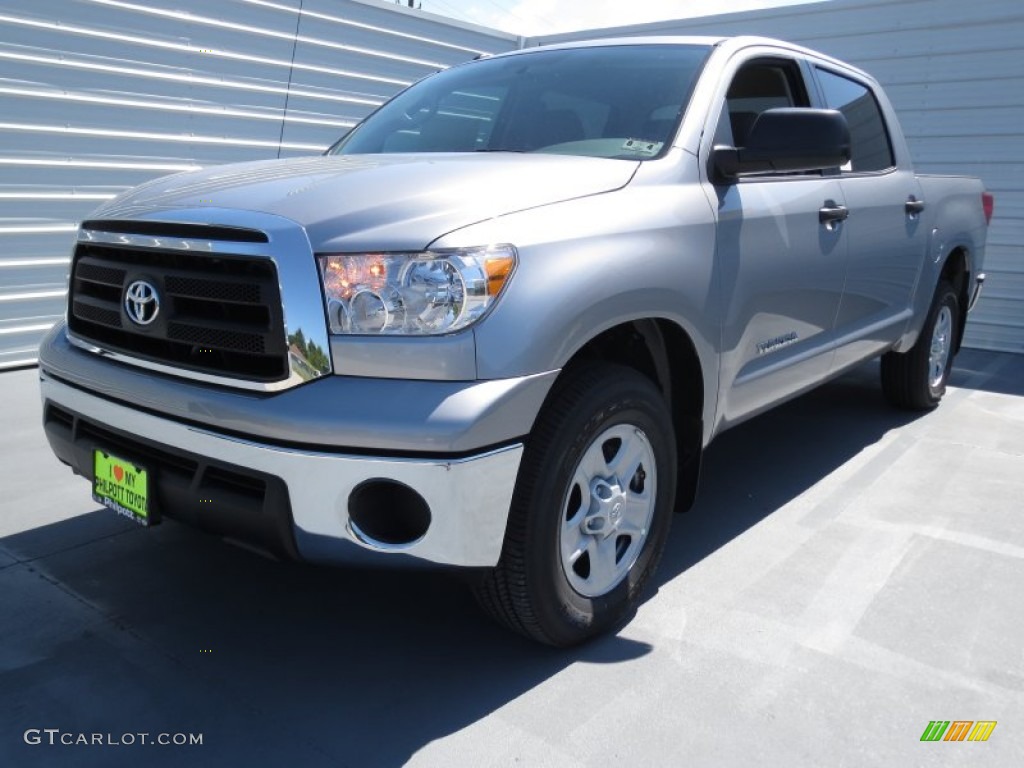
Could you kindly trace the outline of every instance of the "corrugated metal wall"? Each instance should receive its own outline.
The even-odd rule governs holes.
[[[518,38],[413,12],[389,3],[360,0],[47,0],[0,0],[0,369],[34,361],[40,336],[62,315],[68,259],[76,224],[102,201],[149,178],[202,165],[319,152],[388,96],[431,71],[487,53],[520,47]]]
[[[966,174],[980,177],[996,198],[996,214],[989,233],[986,267],[988,276],[984,296],[967,326],[966,343],[977,348],[1024,352],[1024,1],[1014,0],[834,0],[830,2],[530,39],[529,44],[624,34],[746,34],[770,36],[802,44],[850,62],[872,73],[885,87],[900,116],[919,172]]]
[[[198,165],[316,152],[396,90],[430,71],[488,52],[518,48],[519,39],[370,0],[34,0],[0,0],[0,305],[0,368],[33,361],[39,337],[62,313],[68,255],[76,222],[109,196],[152,177]],[[1024,352],[1024,5],[1018,0],[835,0],[825,3],[536,39],[532,43],[626,32],[646,34],[761,34],[800,42],[862,66],[881,80],[896,105],[920,171],[978,175],[996,195],[996,216],[990,231],[985,295],[967,328],[968,345]]]

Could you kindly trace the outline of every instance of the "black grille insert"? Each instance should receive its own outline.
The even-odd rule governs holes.
[[[235,283],[216,280],[208,280],[170,275],[165,279],[165,286],[169,294],[187,297],[254,304],[260,303],[261,299],[260,285],[252,283]]]
[[[238,255],[199,253],[84,242],[77,245],[72,268],[69,326],[74,335],[104,348],[191,371],[257,381],[277,381],[286,377],[288,368],[281,304],[275,265],[269,260]],[[141,325],[130,319],[125,306],[125,289],[138,279],[155,287],[161,307],[149,325]]]
[[[73,304],[73,316],[96,324],[111,327],[119,327],[120,321],[120,314],[118,311],[101,307],[82,301],[76,300]]]
[[[205,348],[229,348],[254,354],[262,354],[264,350],[264,341],[261,335],[253,333],[242,333],[235,331],[217,329],[172,322],[168,326],[168,338],[193,344],[200,345]]]

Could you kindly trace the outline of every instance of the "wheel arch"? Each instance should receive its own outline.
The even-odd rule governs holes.
[[[963,245],[958,245],[951,249],[945,258],[939,276],[939,282],[946,281],[952,285],[957,296],[959,307],[957,330],[957,336],[955,340],[954,353],[958,352],[962,343],[967,317],[970,297],[971,275],[971,263],[969,249]]]
[[[632,368],[651,380],[661,391],[671,412],[678,457],[678,478],[675,509],[680,512],[688,510],[695,500],[699,477],[704,431],[705,383],[703,367],[696,346],[687,331],[675,322],[664,318],[648,317],[627,321],[602,331],[578,348],[563,368],[560,379],[576,366],[595,360],[611,362]]]

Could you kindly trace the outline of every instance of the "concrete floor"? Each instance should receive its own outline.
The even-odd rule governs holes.
[[[1021,766],[1024,752],[1024,357],[967,351],[960,356],[947,399],[937,411],[918,417],[885,407],[870,365],[724,435],[710,449],[698,508],[676,519],[656,588],[621,633],[569,652],[540,648],[483,620],[458,581],[449,575],[338,570],[272,562],[170,523],[145,532],[96,507],[86,484],[52,458],[42,435],[34,369],[0,374],[3,413],[0,443],[0,766],[36,765],[551,766]],[[69,734],[202,733],[203,746],[48,746],[23,743],[25,729],[57,728]],[[919,742],[930,720],[998,720],[986,743]]]

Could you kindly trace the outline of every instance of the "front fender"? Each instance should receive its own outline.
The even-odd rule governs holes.
[[[701,363],[707,400],[706,423],[712,424],[718,369],[717,363],[721,310],[715,265],[715,229],[709,203],[697,184],[640,185],[498,218],[449,234],[434,244],[438,247],[457,247],[490,242],[514,243],[519,252],[518,269],[492,312],[475,329],[477,376],[485,380],[562,369],[580,348],[607,329],[640,318],[660,318],[677,324],[691,338]]]

